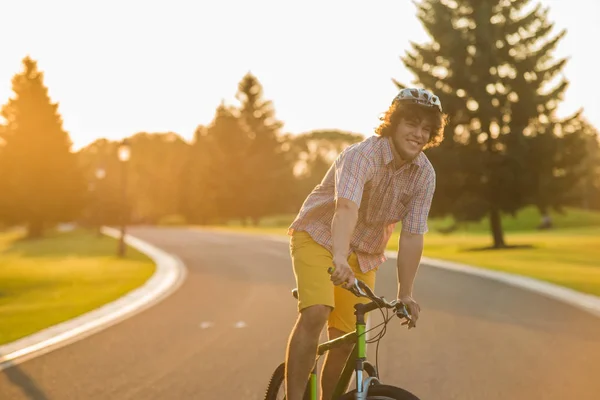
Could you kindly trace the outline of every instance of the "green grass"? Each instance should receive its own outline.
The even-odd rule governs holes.
[[[570,208],[566,208],[563,213],[551,212],[554,226],[557,230],[572,228],[600,227],[600,212],[594,212]],[[504,215],[502,219],[503,230],[508,233],[517,232],[524,232],[535,231],[540,222],[540,215],[536,208],[528,207],[519,211],[514,217],[509,215]],[[460,231],[465,232],[488,234],[489,230],[489,220],[486,218],[479,222],[474,222],[461,224]],[[452,218],[446,218],[442,219],[432,219],[430,222],[430,231],[436,231],[451,226],[452,222]]]
[[[600,295],[600,238],[600,227],[590,228],[569,229],[562,231],[530,232],[511,233],[506,238],[509,245],[523,245],[532,247],[480,251],[476,250],[490,245],[490,240],[486,234],[455,233],[451,235],[444,235],[437,233],[426,234],[424,256],[453,261],[494,270],[503,271],[535,278],[553,283],[591,294]],[[388,245],[388,250],[397,250],[398,233],[394,233]]]
[[[566,208],[564,213],[551,212],[554,224],[557,229],[593,227],[600,227],[600,212],[587,211],[573,208]],[[526,207],[518,212],[514,217],[509,215],[503,215],[502,220],[503,230],[507,233],[516,232],[535,231],[540,222],[540,215],[536,208],[532,207]],[[258,228],[274,228],[275,231],[287,228],[292,222],[297,214],[280,214],[263,218],[260,222]],[[464,232],[488,234],[489,228],[489,222],[487,218],[479,222],[474,222],[464,223],[460,225],[459,231]],[[451,226],[453,223],[451,217],[445,218],[432,218],[429,222],[430,231],[434,232]],[[241,228],[242,226],[239,220],[232,220],[224,226],[235,228]],[[247,226],[248,230],[253,227]]]
[[[507,272],[539,279],[574,289],[583,292],[600,296],[600,217],[600,213],[569,209],[565,215],[552,213],[555,229],[547,231],[535,230],[540,220],[539,215],[535,209],[528,208],[521,211],[516,217],[504,216],[502,221],[507,245],[521,245],[530,247],[480,251],[480,249],[491,245],[492,241],[487,221],[460,226],[458,230],[450,234],[443,234],[438,231],[451,225],[451,219],[432,219],[429,224],[430,231],[425,237],[424,256],[463,263],[478,267]],[[243,227],[234,223],[227,226],[215,226],[210,229],[241,231],[251,233],[285,235],[289,224],[295,215],[269,217],[257,227]],[[388,250],[397,250],[400,225],[388,243]]]
[[[111,238],[84,231],[74,231],[66,233],[53,233],[42,239],[36,240],[23,240],[20,233],[0,233],[0,344],[7,343],[82,314],[109,302],[121,296],[144,283],[154,273],[155,263],[146,256],[131,248],[127,249],[127,257],[123,259],[116,257],[116,241]]]

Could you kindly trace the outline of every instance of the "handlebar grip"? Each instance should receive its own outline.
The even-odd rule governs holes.
[[[413,319],[412,318],[408,309],[405,304],[401,304],[397,309],[396,311],[396,315],[400,318],[405,318],[409,320]]]

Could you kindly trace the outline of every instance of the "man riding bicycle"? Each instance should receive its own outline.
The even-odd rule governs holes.
[[[427,219],[435,188],[435,170],[422,150],[440,145],[447,120],[438,97],[423,89],[409,88],[400,91],[383,117],[373,136],[346,148],[337,158],[322,180],[307,197],[297,217],[289,228],[291,257],[298,290],[298,318],[290,336],[286,353],[285,387],[288,400],[301,400],[313,365],[320,334],[327,321],[329,340],[354,330],[354,304],[369,301],[364,298],[358,298],[345,289],[358,278],[374,289],[376,271],[385,260],[384,250],[397,222],[402,222],[397,266],[398,274],[398,300],[404,303],[412,316],[409,328],[414,327],[419,315],[420,307],[413,297],[413,286],[423,250],[423,236],[427,231]],[[341,347],[330,351],[326,356],[321,377],[322,399],[329,399],[345,362],[352,349]],[[328,270],[332,265],[334,270],[330,276]]]

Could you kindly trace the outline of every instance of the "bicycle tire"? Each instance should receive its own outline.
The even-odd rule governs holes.
[[[285,369],[285,363],[281,363],[275,370],[272,375],[266,390],[265,396],[264,400],[277,400],[277,395],[284,383]],[[373,365],[366,361],[364,366],[367,376],[374,377],[378,377],[377,369]],[[310,400],[310,388],[307,386],[304,397],[304,400]],[[414,398],[406,398],[411,400]]]
[[[367,374],[370,377],[374,377],[378,378],[378,372],[375,366],[368,361],[365,361],[363,366],[364,370]]]
[[[381,384],[377,384],[369,387],[368,391],[367,400],[420,400],[415,395],[403,389],[397,387]],[[338,400],[355,400],[356,389],[347,393],[338,398]]]
[[[264,400],[277,400],[277,395],[284,384],[285,370],[285,363],[281,363],[275,370],[272,375],[270,380],[266,391]],[[310,387],[307,386],[304,396],[304,400],[310,400]]]

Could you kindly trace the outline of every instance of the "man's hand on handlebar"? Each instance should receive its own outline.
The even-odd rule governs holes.
[[[350,277],[350,281],[344,281],[340,279],[336,280],[333,279],[333,275],[336,271],[335,267],[328,268],[328,273],[332,276],[332,280],[336,285],[339,282],[343,283],[343,287],[353,293],[358,297],[368,297],[381,307],[394,308],[396,315],[400,318],[405,320],[401,325],[408,325],[409,329],[416,327],[416,322],[419,316],[420,307],[416,301],[411,296],[405,295],[401,295],[398,299],[391,302],[387,301],[383,297],[379,297],[373,293],[371,289],[363,282],[355,278],[353,274]]]
[[[410,316],[410,320],[403,322],[402,325],[408,324],[408,329],[416,327],[416,322],[419,318],[420,306],[411,296],[407,295],[403,295],[399,297],[398,301],[405,305],[408,312]]]
[[[354,285],[355,279],[356,279],[352,270],[348,264],[347,260],[342,258],[338,260],[334,258],[333,261],[334,268],[332,273],[331,271],[331,279],[334,285],[338,286],[341,285],[347,289]]]

